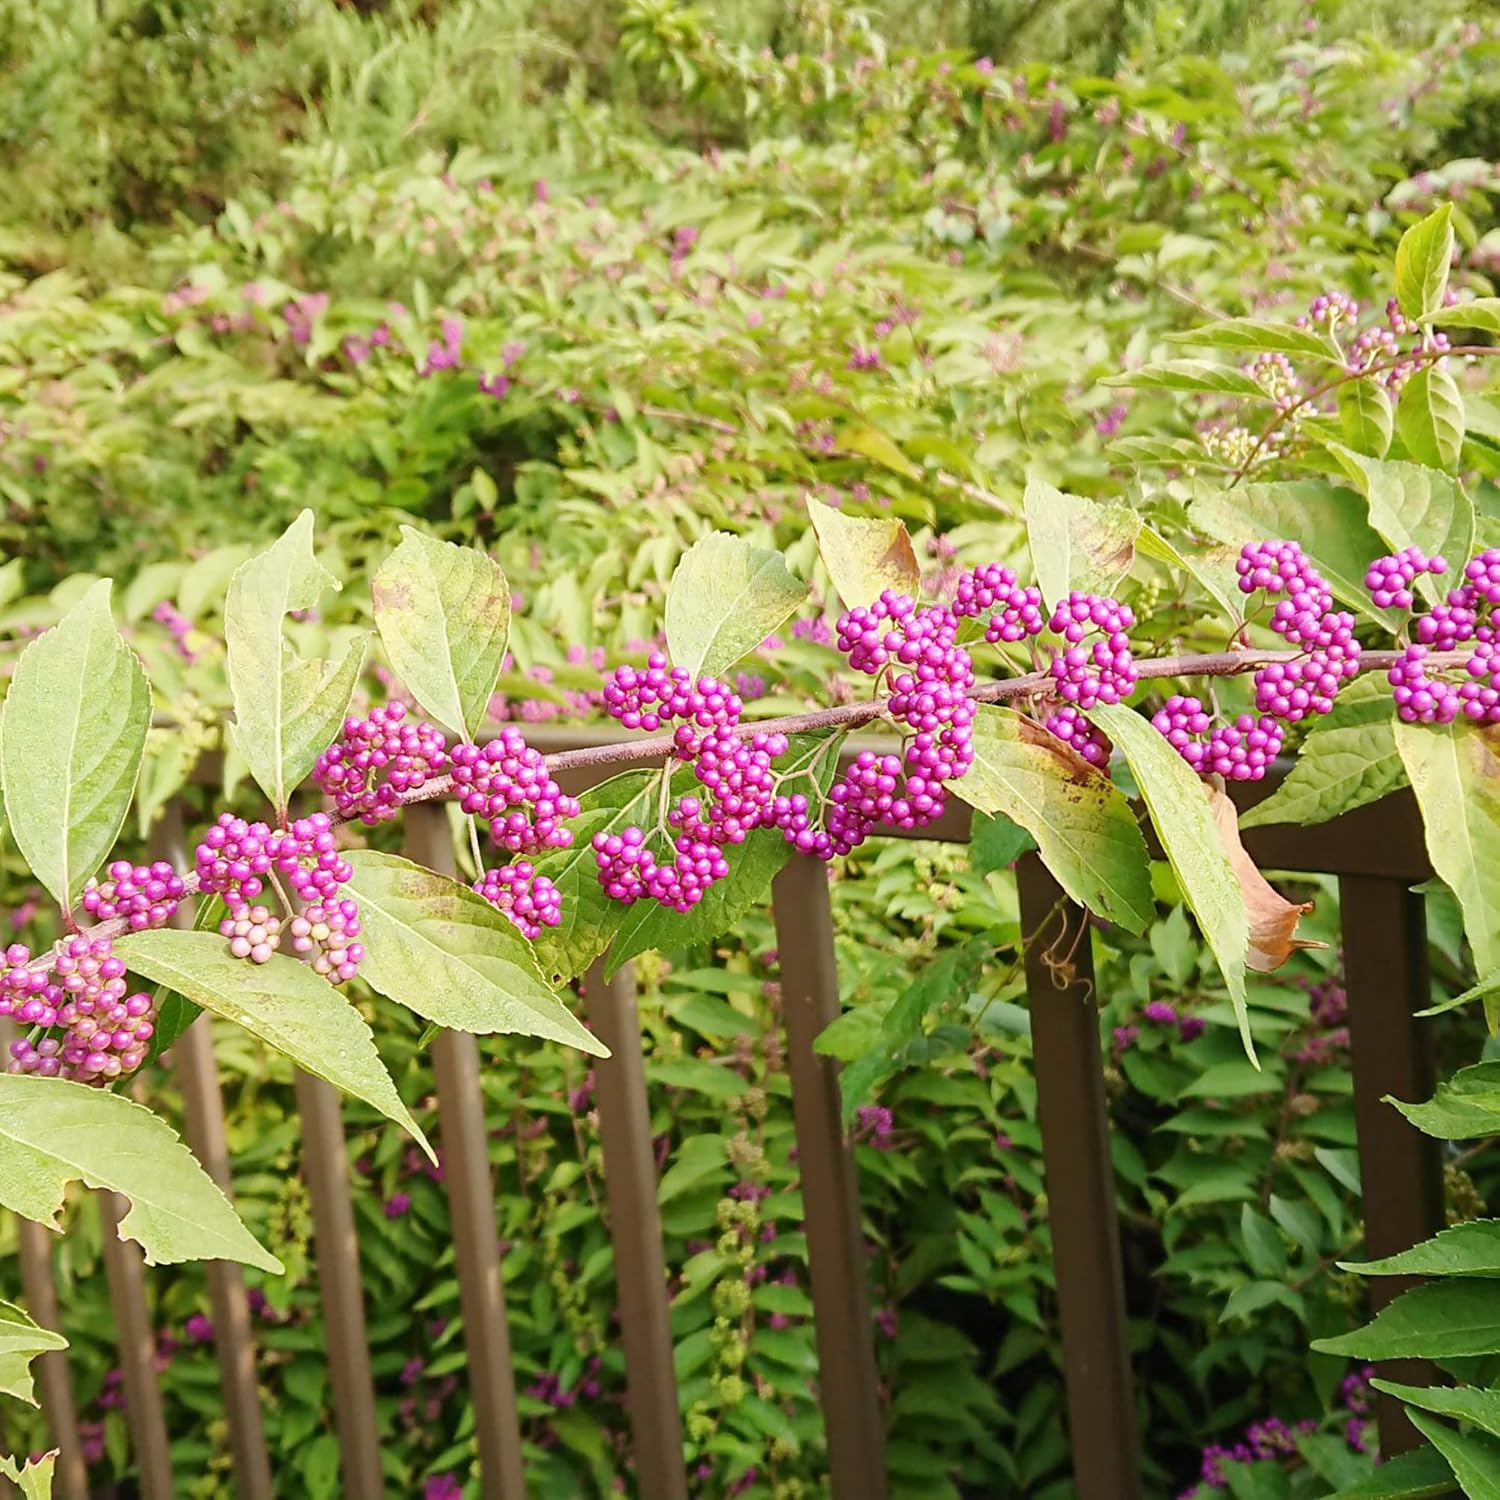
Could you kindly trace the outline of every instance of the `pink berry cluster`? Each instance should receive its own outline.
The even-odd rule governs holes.
[[[697,905],[708,887],[729,874],[724,849],[772,819],[777,781],[772,762],[787,751],[786,736],[771,732],[742,737],[737,731],[743,707],[741,698],[716,679],[669,666],[664,654],[652,653],[644,670],[628,665],[617,668],[603,688],[606,710],[627,727],[652,731],[674,722],[673,756],[691,765],[704,794],[682,796],[669,811],[658,842],[670,844],[671,860],[659,856],[645,829],[635,826],[596,835],[592,845],[602,887],[611,898],[628,905],[647,897],[680,912]]]
[[[110,939],[76,934],[59,947],[46,970],[30,968],[31,954],[25,945],[14,944],[5,951],[0,979],[0,1016],[9,1016],[29,1031],[10,1045],[10,1073],[62,1078],[102,1086],[139,1068],[154,1034],[155,1014],[152,996],[144,992],[129,993],[125,962],[114,954]]]
[[[1398,715],[1408,722],[1447,724],[1462,716],[1477,724],[1500,724],[1500,633],[1494,616],[1500,603],[1500,548],[1490,548],[1473,557],[1465,566],[1462,583],[1448,592],[1446,599],[1411,621],[1412,642],[1387,677],[1393,687]],[[1432,669],[1429,653],[1452,651],[1468,644],[1472,650],[1461,675]],[[1430,560],[1425,570],[1437,575],[1447,570],[1441,558]],[[1408,589],[1405,604],[1393,603],[1393,607],[1410,608],[1415,601]]]
[[[316,937],[309,946],[293,946],[336,985],[353,976],[363,948],[352,940],[359,932],[357,903],[338,894],[352,877],[352,868],[338,851],[333,819],[323,811],[293,821],[285,828],[270,829],[263,821],[252,823],[226,812],[210,828],[194,853],[201,890],[223,896],[228,911],[219,928],[234,955],[257,964],[267,963],[280,946],[284,935],[283,915],[256,901],[270,882],[286,900],[293,923],[306,921],[309,932],[295,932],[294,938],[307,938],[313,928],[328,927],[331,937]]]
[[[419,790],[430,778],[444,772],[448,763],[446,740],[441,730],[429,723],[407,721],[405,704],[396,700],[374,709],[366,719],[347,718],[340,739],[319,756],[312,775],[344,819],[358,818],[370,827],[397,814],[403,795]]]
[[[964,573],[959,577],[952,609],[958,618],[976,617],[988,613],[985,638],[988,643],[1015,643],[1040,634],[1046,623],[1041,592],[1034,586],[1020,584],[1014,571],[998,564],[989,564]]]
[[[1412,586],[1417,576],[1427,574],[1437,576],[1447,572],[1448,563],[1441,556],[1429,557],[1413,545],[1398,553],[1377,559],[1370,565],[1365,577],[1365,585],[1376,607],[1410,610],[1415,602]]]
[[[1131,694],[1138,677],[1127,633],[1135,623],[1132,610],[1110,598],[1073,590],[1054,610],[1047,627],[1066,641],[1066,648],[1053,659],[1049,670],[1056,684],[1056,693],[1066,702],[1084,711],[1099,704],[1116,705]],[[1093,636],[1100,637],[1090,645],[1085,644]]]
[[[1196,697],[1172,695],[1151,721],[1196,773],[1240,781],[1262,779],[1281,748],[1284,731],[1275,719],[1265,716],[1258,718],[1248,713],[1240,714],[1233,722],[1215,727],[1210,716]]]
[[[533,940],[539,936],[543,926],[557,926],[561,917],[561,896],[554,883],[547,877],[536,873],[529,862],[522,860],[498,869],[486,869],[474,883],[473,889],[503,912],[528,940]]]
[[[168,862],[158,861],[148,865],[133,866],[127,859],[109,864],[105,882],[90,879],[82,897],[83,908],[98,922],[123,919],[133,931],[156,928],[165,924],[176,911],[184,890],[183,880]]]
[[[1311,713],[1329,713],[1341,685],[1358,672],[1360,647],[1354,636],[1354,616],[1334,609],[1332,591],[1296,542],[1281,540],[1246,544],[1237,560],[1238,588],[1246,595],[1263,594],[1272,604],[1270,628],[1304,653],[1296,659],[1263,667],[1254,677],[1257,713],[1287,723],[1297,723]]]
[[[459,744],[449,754],[452,776],[463,811],[487,821],[495,847],[513,854],[535,853],[544,849],[569,847],[574,836],[564,821],[578,816],[578,800],[565,794],[549,774],[543,754],[527,745],[521,731],[512,725],[504,725],[496,737],[483,745]]]

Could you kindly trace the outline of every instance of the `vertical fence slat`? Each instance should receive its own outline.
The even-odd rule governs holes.
[[[589,972],[586,983],[589,1019],[597,1036],[610,1049],[611,1057],[594,1062],[610,1232],[614,1253],[637,1485],[641,1495],[666,1500],[686,1500],[687,1486],[663,1245],[656,1191],[657,1183],[639,1022],[632,974],[628,965],[606,982],[601,959]]]
[[[343,1494],[376,1500],[385,1494],[371,1364],[369,1356],[357,1235],[351,1197],[340,1097],[335,1087],[298,1069],[295,1074],[296,1097],[303,1133],[303,1165],[311,1198],[319,1290],[327,1335],[329,1370],[341,1462]]]
[[[1139,1444],[1131,1382],[1122,1267],[1087,913],[1067,900],[1037,856],[1028,853],[1018,867],[1022,921],[1027,940],[1025,961],[1049,1217],[1051,1224],[1075,1482],[1079,1500],[1137,1500],[1141,1495]]]
[[[1435,1076],[1429,1025],[1413,1013],[1431,1003],[1423,900],[1401,879],[1346,875],[1339,883],[1366,1251],[1371,1259],[1389,1256],[1415,1245],[1444,1226],[1441,1144],[1419,1131],[1383,1099],[1388,1095],[1407,1101],[1423,1101],[1433,1095]],[[1377,1414],[1382,1452],[1388,1455],[1410,1450],[1423,1442],[1396,1398],[1378,1395]],[[1382,1361],[1377,1368],[1385,1379],[1415,1384],[1431,1384],[1437,1372],[1423,1361]],[[1412,1278],[1373,1277],[1368,1282],[1372,1313],[1415,1283]]]
[[[257,1382],[256,1352],[242,1270],[235,1261],[208,1261],[206,1275],[213,1312],[215,1354],[219,1369],[237,1496],[244,1500],[272,1500],[272,1483]],[[187,1028],[170,1049],[184,1105],[186,1138],[201,1164],[231,1202],[233,1190],[223,1102],[214,1056],[209,1018],[205,1014]],[[153,828],[149,847],[150,859],[165,859],[179,869],[188,868],[181,803],[174,798]],[[174,916],[174,926],[192,927],[191,905],[185,903]]]
[[[54,1472],[54,1490],[58,1500],[88,1500],[87,1470],[82,1455],[78,1422],[66,1350],[42,1355],[32,1363],[41,1404],[53,1445],[60,1451]],[[19,1221],[19,1255],[26,1310],[35,1322],[56,1332],[63,1332],[52,1267],[51,1248],[53,1234],[41,1225],[22,1217]]]
[[[118,1226],[129,1210],[128,1199],[106,1190],[97,1195],[102,1228],[103,1252],[112,1309],[116,1322],[118,1350],[126,1405],[125,1415],[144,1500],[172,1500],[174,1491],[169,1442],[155,1365],[156,1339],[147,1302],[143,1255],[137,1244],[119,1239]]]
[[[485,1500],[525,1500],[525,1475],[495,1213],[495,1194],[489,1160],[478,1047],[473,1035],[444,1029],[434,1040],[432,1051],[439,1103],[445,1186],[450,1208],[470,1390],[480,1457],[481,1488]],[[406,809],[406,851],[412,860],[449,876],[457,874],[448,823],[440,804],[416,805]]]
[[[827,867],[810,856],[794,854],[773,883],[773,903],[800,1175],[803,1195],[819,1369],[820,1394],[829,1451],[831,1492],[835,1500],[883,1500],[887,1490],[883,1433],[855,1162],[842,1128],[836,1061],[813,1052],[815,1036],[840,1014]]]

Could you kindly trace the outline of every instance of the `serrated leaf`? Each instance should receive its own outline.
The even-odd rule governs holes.
[[[1394,416],[1389,396],[1384,388],[1376,379],[1356,379],[1339,388],[1337,399],[1340,426],[1345,440],[1355,451],[1377,458],[1384,458],[1392,437]]]
[[[806,599],[809,590],[790,574],[781,555],[720,531],[702,538],[682,558],[673,574],[666,601],[665,624],[671,661],[695,674],[717,675],[754,649]]]
[[[0,1394],[37,1406],[29,1362],[40,1354],[67,1349],[68,1341],[58,1333],[38,1326],[22,1309],[0,1299]]]
[[[1320,334],[1288,324],[1248,318],[1232,318],[1218,321],[1195,329],[1167,334],[1168,342],[1189,344],[1197,347],[1233,349],[1257,352],[1281,352],[1330,363],[1342,364],[1343,360],[1331,340]]]
[[[1140,934],[1155,916],[1148,857],[1142,834],[1127,802],[1110,780],[1024,716],[1003,706],[978,704],[973,728],[974,762],[965,776],[948,784],[949,790],[983,812],[1004,814],[1035,837],[1041,858],[1069,896],[1096,914]]]
[[[1392,1256],[1365,1262],[1339,1262],[1341,1268],[1362,1275],[1404,1275],[1500,1277],[1500,1219],[1468,1221],[1452,1226],[1416,1246]]]
[[[1188,359],[1158,363],[1123,372],[1101,380],[1100,384],[1109,387],[1207,392],[1244,396],[1268,402],[1270,396],[1253,378],[1236,368],[1197,360]]]
[[[236,958],[219,935],[205,932],[165,929],[128,934],[116,941],[116,950],[133,972],[170,987],[204,1009],[246,1029],[310,1073],[361,1100],[408,1131],[431,1156],[426,1138],[407,1110],[378,1055],[370,1029],[348,999],[309,966],[279,952],[263,965]]]
[[[910,480],[921,480],[922,470],[911,462],[891,438],[871,425],[860,425],[842,428],[837,435],[837,445],[843,450],[859,454]]]
[[[808,495],[806,502],[809,518],[818,542],[819,553],[832,579],[836,592],[846,608],[869,605],[886,589],[916,597],[920,588],[920,570],[905,523],[897,518],[852,518]]]
[[[282,1264],[255,1242],[224,1196],[165,1121],[131,1099],[72,1081],[0,1074],[0,1205],[53,1229],[69,1182],[121,1192],[132,1204],[119,1226],[121,1238],[139,1241],[149,1263],[167,1264],[196,1259],[230,1258],[280,1275]]]
[[[1454,326],[1472,328],[1492,333],[1500,333],[1500,298],[1492,297],[1474,299],[1443,308],[1433,317],[1433,322],[1442,326]]]
[[[1240,618],[1243,599],[1236,588],[1235,551],[1227,547],[1217,549],[1210,555],[1200,555],[1179,549],[1151,527],[1143,525],[1136,539],[1137,550],[1141,554],[1180,569],[1200,584],[1208,595],[1219,604],[1227,621],[1234,622]]]
[[[1454,891],[1463,913],[1465,932],[1473,951],[1477,970],[1484,975],[1500,966],[1500,759],[1486,734],[1466,722],[1440,727],[1396,722],[1392,732],[1422,813],[1427,851],[1435,873]]]
[[[19,658],[0,717],[0,774],[7,817],[15,843],[36,876],[64,909],[70,910],[87,881],[110,854],[127,815],[143,758],[151,711],[150,690],[145,671],[119,635],[110,610],[110,581],[96,582],[54,628],[30,643]]]
[[[1339,696],[1331,713],[1319,720],[1300,747],[1291,771],[1273,794],[1240,816],[1241,829],[1287,822],[1305,826],[1324,822],[1356,807],[1380,800],[1407,783],[1407,773],[1396,747],[1394,732],[1394,704],[1386,685],[1370,676],[1353,681]]]
[[[356,850],[346,856],[355,873],[349,887],[359,905],[365,954],[360,967],[361,977],[377,991],[423,1017],[449,1028],[484,1035],[499,1033],[543,1037],[604,1057],[608,1051],[563,1003],[543,977],[530,944],[505,914],[464,884],[396,856],[371,850]]]
[[[1429,363],[1412,374],[1402,388],[1396,411],[1396,424],[1409,453],[1421,464],[1448,471],[1457,467],[1464,439],[1465,415],[1462,396],[1454,379],[1447,371]]]
[[[1452,1472],[1445,1459],[1432,1447],[1423,1447],[1413,1451],[1397,1455],[1384,1462],[1367,1478],[1354,1485],[1339,1489],[1329,1500],[1438,1500],[1451,1494],[1453,1483]]]
[[[397,676],[428,714],[451,731],[471,739],[484,722],[509,642],[510,588],[501,566],[481,551],[431,538],[411,527],[402,526],[402,542],[381,565],[370,585],[379,636]]]
[[[312,549],[313,515],[305,509],[271,547],[240,565],[231,579],[224,613],[228,672],[235,713],[233,737],[251,772],[279,815],[285,812],[292,791],[308,776],[318,755],[338,736],[363,659],[364,640],[357,641],[337,665],[302,658],[285,638],[284,621],[290,611],[314,608],[324,591],[341,587],[337,579],[316,561]]]
[[[1421,320],[1440,312],[1448,282],[1454,246],[1451,202],[1445,202],[1405,232],[1398,245],[1395,260],[1395,291],[1401,311],[1409,318]]]
[[[1468,1500],[1500,1500],[1500,1445],[1491,1438],[1454,1430],[1420,1412],[1408,1408],[1408,1416],[1412,1423],[1445,1458]]]
[[[22,1500],[52,1500],[54,1469],[60,1450],[53,1450],[19,1464],[12,1458],[0,1456],[0,1475],[19,1487]]]
[[[591,841],[598,833],[617,833],[627,826],[654,827],[657,818],[661,772],[627,771],[580,794],[580,814],[570,822],[575,841],[567,848],[550,851],[532,860],[536,872],[552,880],[560,895],[561,915],[559,926],[542,930],[533,946],[542,971],[568,980],[584,972],[607,947],[630,909],[608,898],[600,885]]]
[[[1373,460],[1337,447],[1330,449],[1367,500],[1370,524],[1395,553],[1414,545],[1430,556],[1445,555],[1451,567],[1461,569],[1473,551],[1475,515],[1471,500],[1454,479],[1433,468],[1410,463]],[[1415,585],[1431,603],[1441,598],[1448,585],[1423,574]]]
[[[1152,724],[1123,705],[1098,706],[1088,715],[1125,755],[1180,887],[1225,978],[1247,1054],[1255,1060],[1246,1005],[1245,970],[1250,928],[1241,888],[1219,834],[1204,785]]]
[[[1447,1359],[1500,1352],[1500,1286],[1488,1280],[1455,1280],[1420,1286],[1400,1295],[1363,1327],[1343,1335],[1313,1341],[1315,1351],[1374,1361],[1409,1357]]]
[[[743,843],[728,849],[729,875],[709,887],[698,904],[683,914],[651,901],[641,901],[622,913],[607,955],[606,975],[611,978],[624,963],[646,951],[675,952],[699,946],[729,931],[747,911],[766,903],[773,879],[790,857],[791,847],[777,829],[760,829],[748,834]],[[787,773],[793,768],[809,763],[828,736],[794,736],[778,766],[785,778],[779,793],[783,795],[805,795],[815,804],[826,791],[836,770],[836,756],[830,753],[817,762],[817,775]],[[701,791],[689,772],[674,776],[673,797]]]
[[[1386,550],[1365,512],[1360,495],[1319,480],[1250,484],[1229,491],[1202,484],[1195,488],[1189,507],[1189,524],[1212,537],[1237,549],[1249,542],[1279,537],[1299,541],[1341,602],[1365,618],[1393,631],[1402,618],[1394,612],[1375,609],[1362,582],[1370,561]]]
[[[1072,588],[1109,595],[1128,573],[1134,561],[1135,540],[1141,524],[1139,514],[1123,503],[1102,504],[1062,492],[1035,477],[1028,479],[1023,502],[1029,544],[1036,579],[1048,607],[1054,607]]]
[[[1467,1387],[1412,1386],[1377,1378],[1371,1383],[1378,1389],[1420,1409],[1466,1422],[1494,1436],[1500,1436],[1500,1391]]]
[[[1387,1099],[1417,1128],[1436,1138],[1458,1140],[1500,1133],[1500,1062],[1484,1062],[1463,1069],[1437,1084],[1433,1098],[1424,1102]]]

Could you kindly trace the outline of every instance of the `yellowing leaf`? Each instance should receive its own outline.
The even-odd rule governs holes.
[[[915,597],[920,587],[920,569],[905,523],[897,518],[852,518],[808,495],[806,500],[809,518],[818,541],[820,555],[832,578],[836,590],[846,609],[869,604],[888,589]]]

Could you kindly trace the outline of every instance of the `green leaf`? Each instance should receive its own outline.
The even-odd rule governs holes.
[[[1243,894],[1218,830],[1203,783],[1151,724],[1124,705],[1098,706],[1088,714],[1125,755],[1179,885],[1226,980],[1247,1053],[1254,1058],[1246,1005],[1245,972],[1249,925]]]
[[[1200,360],[1186,359],[1144,366],[1135,370],[1129,370],[1099,381],[1103,386],[1207,392],[1245,396],[1264,401],[1271,399],[1266,391],[1251,377],[1235,367],[1215,364]]]
[[[789,573],[781,554],[760,548],[727,533],[715,532],[699,540],[682,558],[673,574],[666,601],[665,626],[672,663],[695,674],[717,675],[758,646],[807,596],[809,590]]]
[[[375,573],[371,586],[376,625],[393,670],[429,715],[463,738],[472,738],[484,722],[509,641],[510,587],[500,566],[481,551],[431,538],[411,527],[401,527],[403,540]]]
[[[1394,726],[1395,741],[1422,812],[1426,845],[1433,869],[1458,897],[1477,970],[1484,975],[1500,966],[1500,759],[1483,731],[1465,722],[1441,727],[1397,722]]]
[[[1408,1290],[1381,1310],[1373,1321],[1347,1334],[1313,1341],[1312,1348],[1321,1352],[1374,1361],[1411,1357],[1442,1360],[1500,1352],[1500,1286],[1486,1281],[1445,1281]]]
[[[254,1241],[224,1196],[165,1121],[127,1097],[66,1080],[0,1074],[0,1205],[54,1229],[69,1182],[121,1192],[132,1204],[119,1226],[121,1238],[138,1240],[148,1263],[170,1264],[193,1259],[231,1259],[280,1275],[282,1264]]]
[[[52,1500],[54,1468],[60,1450],[54,1450],[19,1464],[12,1458],[0,1456],[0,1476],[18,1486],[23,1500]]]
[[[0,1299],[0,1394],[37,1406],[29,1362],[39,1354],[66,1349],[69,1342],[59,1334],[39,1326],[19,1308]]]
[[[17,663],[0,718],[0,771],[6,812],[15,843],[37,877],[62,907],[70,911],[86,882],[111,852],[127,815],[143,757],[151,710],[150,688],[143,667],[121,639],[110,611],[110,581],[96,582],[56,626],[26,646]]]
[[[1472,328],[1492,333],[1500,333],[1500,297],[1474,299],[1443,308],[1433,316],[1432,322],[1444,326],[1454,326]]]
[[[1336,447],[1331,450],[1367,500],[1370,523],[1394,552],[1414,545],[1430,556],[1443,554],[1454,568],[1461,568],[1473,551],[1475,516],[1472,502],[1455,480],[1435,469],[1410,463],[1373,460]],[[1430,601],[1436,601],[1446,589],[1424,574],[1418,585]]]
[[[1465,1387],[1426,1387],[1412,1386],[1377,1378],[1371,1383],[1378,1389],[1421,1409],[1466,1422],[1491,1435],[1500,1436],[1500,1390]]]
[[[1430,363],[1412,374],[1403,387],[1396,410],[1396,423],[1408,451],[1421,464],[1449,472],[1457,467],[1464,439],[1465,417],[1462,394],[1450,373]]]
[[[1422,1103],[1388,1099],[1410,1122],[1425,1133],[1440,1139],[1459,1140],[1500,1133],[1500,1062],[1485,1062],[1463,1069],[1437,1084],[1433,1099]]]
[[[1318,721],[1301,746],[1291,772],[1271,796],[1240,815],[1241,829],[1288,822],[1305,826],[1324,822],[1356,807],[1380,800],[1407,783],[1407,774],[1394,740],[1394,705],[1387,686],[1370,676],[1353,681],[1339,696],[1331,713]]]
[[[1415,1012],[1419,1016],[1430,1016],[1465,1005],[1479,999],[1487,999],[1500,992],[1500,971],[1492,971],[1467,990],[1447,1000]]]
[[[969,850],[972,867],[981,875],[1007,869],[1024,853],[1037,846],[1029,833],[1007,816],[999,813],[991,814],[975,808],[972,819]]]
[[[1402,617],[1373,607],[1363,582],[1368,563],[1386,550],[1366,515],[1359,495],[1319,480],[1244,485],[1232,491],[1203,485],[1196,486],[1189,509],[1189,524],[1236,549],[1248,542],[1270,538],[1297,539],[1345,606],[1392,631]]]
[[[543,853],[532,861],[536,872],[549,878],[557,887],[562,904],[559,926],[542,930],[532,947],[544,973],[570,979],[584,972],[607,947],[630,909],[608,898],[600,885],[591,841],[598,833],[617,833],[629,825],[654,828],[659,804],[660,771],[627,771],[581,793],[579,816],[570,822],[575,836],[572,846]]]
[[[846,608],[869,605],[886,589],[915,597],[920,590],[920,570],[905,523],[898,518],[854,518],[808,495],[806,503],[810,522],[816,536],[820,555],[831,576],[836,591]]]
[[[407,1110],[378,1055],[369,1027],[348,999],[309,966],[279,952],[261,966],[235,957],[219,934],[163,929],[129,934],[116,941],[116,950],[132,971],[169,986],[203,1008],[243,1027],[305,1070],[366,1103],[410,1132],[431,1156],[431,1147]]]
[[[504,913],[462,883],[393,855],[358,849],[347,856],[355,874],[349,888],[359,904],[365,954],[360,967],[361,977],[377,991],[423,1017],[453,1029],[484,1035],[500,1033],[547,1038],[598,1056],[608,1056],[607,1050],[564,1004],[543,977],[529,942]]]
[[[1371,1476],[1354,1485],[1339,1490],[1328,1500],[1434,1500],[1451,1495],[1453,1484],[1452,1471],[1444,1458],[1433,1447],[1422,1448],[1396,1456],[1381,1464]]]
[[[1141,525],[1139,514],[1123,503],[1102,504],[1064,493],[1036,477],[1028,479],[1024,497],[1024,511],[1034,571],[1046,604],[1053,606],[1073,588],[1111,595],[1133,565],[1136,537]]]
[[[1244,598],[1236,589],[1235,550],[1225,547],[1215,549],[1215,555],[1207,556],[1181,551],[1150,526],[1143,526],[1136,539],[1137,552],[1182,570],[1193,578],[1220,607],[1227,621],[1234,622],[1240,620]]]
[[[337,579],[317,562],[312,551],[313,512],[304,510],[274,545],[238,566],[230,582],[224,615],[228,674],[235,712],[234,739],[251,772],[279,815],[285,814],[292,791],[308,776],[318,755],[338,736],[364,657],[364,640],[357,641],[337,665],[302,658],[287,641],[282,623],[289,611],[312,609],[326,590],[341,588]]]
[[[1457,1431],[1417,1411],[1408,1410],[1408,1415],[1414,1426],[1443,1454],[1468,1500],[1500,1500],[1500,1445],[1487,1437]]]
[[[875,427],[864,425],[846,427],[840,430],[837,436],[838,447],[843,450],[859,454],[910,480],[919,480],[923,477],[921,469],[911,462],[892,439]]]
[[[1342,364],[1343,360],[1330,339],[1323,335],[1289,324],[1246,318],[1233,318],[1218,321],[1192,330],[1172,333],[1167,336],[1169,342],[1190,344],[1198,347],[1231,349],[1255,352],[1281,352],[1334,364]]]
[[[1409,318],[1423,320],[1441,311],[1449,276],[1454,246],[1451,203],[1445,202],[1403,234],[1398,246],[1395,261],[1395,290],[1401,311]]]
[[[1041,858],[1068,894],[1091,911],[1138,934],[1155,918],[1147,851],[1138,824],[1121,792],[1107,778],[1030,720],[1005,706],[979,704],[973,728],[974,763],[964,777],[947,784],[953,793],[986,813],[1002,813],[1035,837]]]
[[[1390,399],[1384,387],[1376,379],[1356,379],[1340,387],[1337,398],[1340,423],[1345,440],[1356,452],[1383,459],[1389,447],[1393,430],[1393,413]]]
[[[1406,1275],[1500,1277],[1500,1219],[1469,1221],[1452,1226],[1420,1244],[1395,1255],[1368,1262],[1340,1262],[1341,1268],[1362,1275]],[[1500,1110],[1500,1095],[1495,1102]]]

